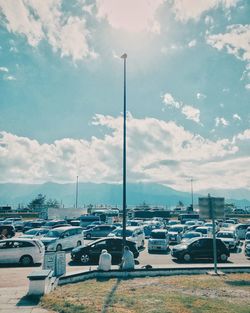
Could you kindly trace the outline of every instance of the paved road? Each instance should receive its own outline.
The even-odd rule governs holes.
[[[9,287],[28,286],[28,282],[27,275],[36,269],[39,269],[40,266],[23,268],[24,267],[14,266],[4,266],[0,267],[0,288]],[[166,254],[148,254],[146,247],[141,253],[136,263],[136,267],[140,268],[148,264],[152,265],[154,267],[172,267],[185,266],[189,266],[195,264],[192,262],[188,264],[178,262],[172,259],[170,252]],[[241,264],[250,265],[250,259],[245,257],[241,246],[234,252],[232,252],[228,262],[230,264]],[[70,257],[70,253],[67,251],[66,257],[67,269],[67,273],[73,272],[86,271],[90,269],[95,269],[97,265],[91,265],[85,266],[72,264]],[[212,262],[208,263],[203,261],[198,261],[194,263],[196,264],[211,265]],[[116,264],[113,268],[119,268]],[[87,244],[87,241],[84,242]],[[147,241],[146,244],[147,247]]]

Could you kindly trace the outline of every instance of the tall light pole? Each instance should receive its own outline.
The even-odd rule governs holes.
[[[193,208],[193,179],[192,176],[190,181],[191,183],[191,200],[192,210]]]
[[[121,57],[124,61],[124,94],[123,101],[124,99],[123,118],[123,237],[123,248],[126,244],[126,214],[127,214],[126,210],[127,206],[126,201],[126,63],[127,55],[125,52]]]
[[[75,206],[77,210],[78,204],[78,177],[77,175],[76,186],[76,193]]]

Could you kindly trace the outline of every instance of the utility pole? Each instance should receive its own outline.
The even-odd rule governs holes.
[[[126,65],[127,55],[125,52],[121,57],[124,61],[124,74],[123,103],[123,237],[123,249],[126,245],[126,217],[127,213],[126,192]]]
[[[76,195],[75,204],[75,208],[78,208],[78,177],[77,175],[76,186]]]

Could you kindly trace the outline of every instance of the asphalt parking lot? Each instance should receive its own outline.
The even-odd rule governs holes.
[[[144,266],[149,264],[155,267],[168,267],[191,266],[195,264],[211,265],[214,262],[207,263],[207,261],[194,261],[187,263],[179,262],[171,257],[171,250],[166,253],[157,253],[149,254],[147,250],[147,239],[145,249],[140,252],[140,256],[136,261],[136,267],[140,268]],[[28,281],[27,276],[33,271],[42,267],[38,265],[31,267],[22,267],[18,265],[13,265],[9,266],[3,265],[0,268],[0,288],[7,287],[16,287],[21,286],[28,285]],[[227,263],[242,265],[250,265],[250,258],[246,258],[243,251],[243,241],[234,252],[233,250]],[[70,251],[66,251],[66,269],[67,273],[73,272],[86,271],[96,268],[96,264],[84,265],[75,264],[71,262]],[[118,268],[118,265],[114,265],[114,268]],[[85,243],[91,242],[86,240]],[[172,247],[170,245],[170,250]]]

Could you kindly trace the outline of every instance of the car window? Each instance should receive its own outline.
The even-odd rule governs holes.
[[[18,241],[14,241],[13,244],[13,248],[20,248],[31,247],[35,246],[30,242]]]
[[[92,245],[92,249],[93,248],[99,249],[98,248],[106,245],[106,240],[104,240],[99,242],[98,242]]]

